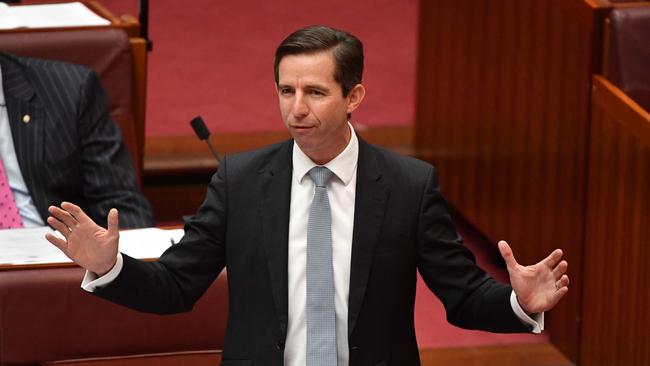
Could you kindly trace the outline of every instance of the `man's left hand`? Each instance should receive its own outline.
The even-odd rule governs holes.
[[[564,295],[568,292],[569,278],[566,274],[568,263],[562,259],[563,252],[559,249],[554,250],[548,257],[534,265],[528,266],[522,266],[517,262],[509,245],[504,241],[500,241],[498,245],[500,252],[506,263],[509,274],[512,287],[523,310],[530,314],[540,313],[552,309]]]

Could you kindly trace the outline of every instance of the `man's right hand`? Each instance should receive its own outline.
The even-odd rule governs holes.
[[[51,216],[47,218],[47,223],[62,234],[64,240],[50,233],[45,234],[46,239],[60,249],[63,253],[77,264],[101,277],[112,269],[116,262],[119,238],[118,212],[116,208],[111,209],[108,215],[108,229],[104,229],[87,216],[79,206],[66,202],[62,202],[61,207],[51,206],[47,209]]]

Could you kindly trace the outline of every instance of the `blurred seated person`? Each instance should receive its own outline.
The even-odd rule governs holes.
[[[121,131],[108,115],[105,93],[95,72],[82,66],[62,62],[14,56],[0,52],[0,160],[0,229],[44,226],[48,215],[47,207],[65,201],[79,202],[89,216],[103,224],[111,207],[119,209],[121,228],[149,227],[155,225],[150,206],[138,187],[133,161],[122,139]]]

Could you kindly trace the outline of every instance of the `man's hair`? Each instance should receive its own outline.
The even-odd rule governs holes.
[[[347,96],[351,89],[362,81],[363,67],[364,60],[362,43],[358,38],[346,32],[322,25],[314,25],[296,31],[283,40],[276,50],[275,54],[274,71],[276,86],[279,82],[279,64],[283,57],[289,55],[312,54],[324,51],[332,51],[335,62],[334,79],[342,87],[343,97]]]

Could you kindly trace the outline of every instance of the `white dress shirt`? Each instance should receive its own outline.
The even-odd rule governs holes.
[[[359,142],[351,125],[351,138],[346,148],[336,157],[324,165],[334,173],[327,186],[332,216],[332,235],[336,325],[338,366],[349,366],[349,353],[347,336],[349,287],[358,157]],[[289,366],[302,366],[306,364],[306,263],[307,233],[309,210],[314,194],[314,185],[307,173],[312,168],[317,165],[294,143],[288,250],[288,329],[284,352],[284,365]],[[123,264],[121,254],[118,253],[117,263],[110,272],[99,278],[93,273],[87,271],[81,286],[90,292],[109,283],[118,276]],[[521,309],[513,290],[510,300],[514,312],[523,322],[532,326],[534,334],[543,330],[544,314],[538,314],[534,320]]]
[[[14,196],[14,200],[22,220],[24,228],[38,227],[45,225],[35,206],[21,172],[17,157],[10,127],[3,86],[2,73],[0,68],[0,157],[3,163],[10,187]]]
[[[358,152],[358,139],[350,124],[351,138],[346,148],[336,157],[324,166],[334,173],[327,186],[332,218],[332,251],[335,297],[336,330],[338,366],[348,365],[349,352],[347,334],[348,302],[355,200]],[[285,346],[284,361],[285,366],[301,366],[306,364],[306,264],[308,217],[315,189],[314,184],[307,173],[316,165],[294,141],[293,154],[293,170],[291,196],[288,253],[288,330]]]

